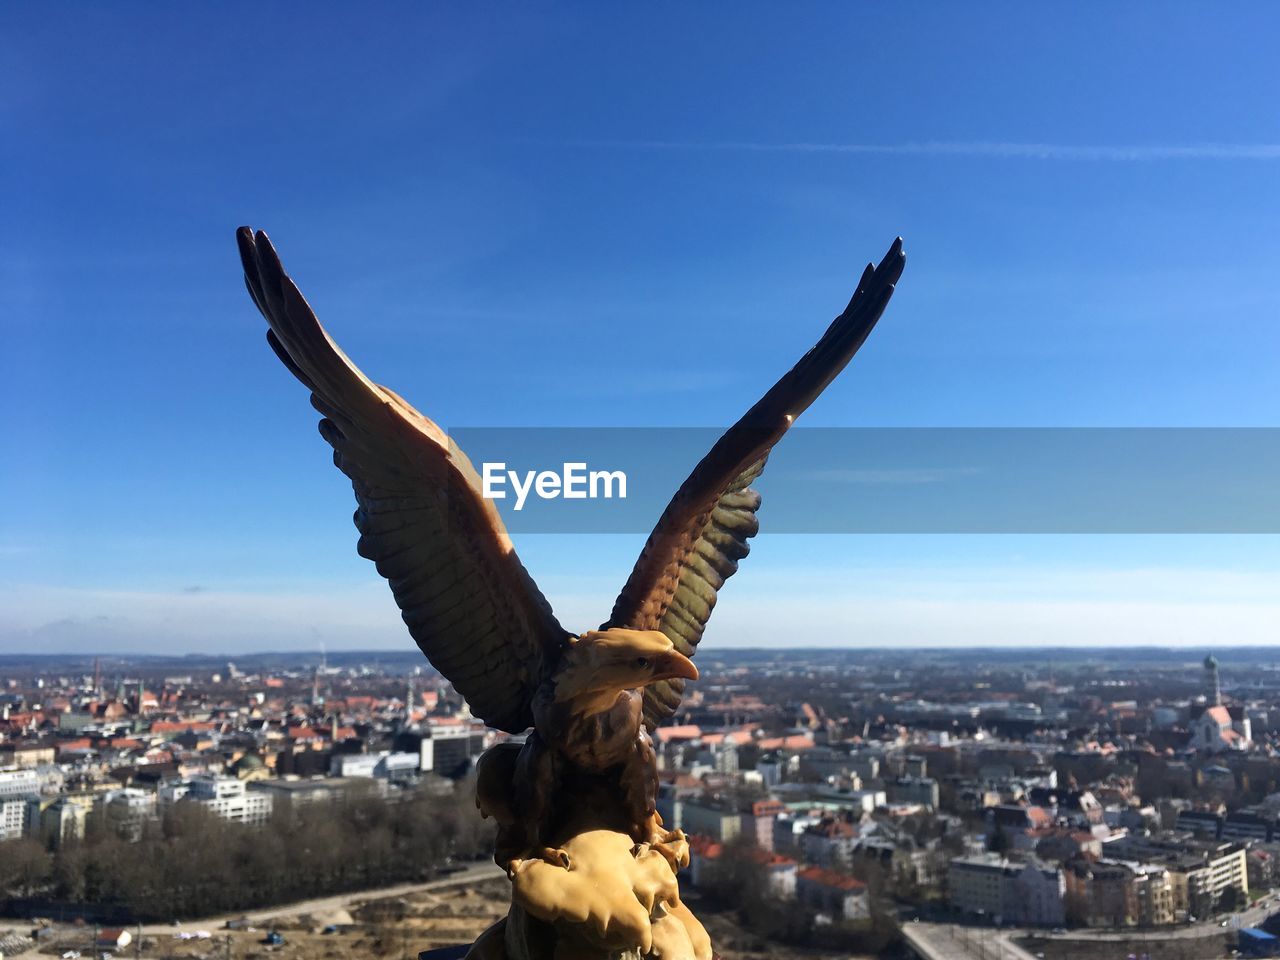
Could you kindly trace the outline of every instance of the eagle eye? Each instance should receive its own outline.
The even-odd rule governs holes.
[[[637,658],[635,662],[637,667],[643,668],[647,668],[650,662],[649,658],[641,656]]]

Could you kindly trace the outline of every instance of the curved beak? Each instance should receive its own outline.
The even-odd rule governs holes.
[[[654,659],[654,671],[651,681],[679,678],[691,680],[698,680],[699,672],[693,661],[674,649]]]

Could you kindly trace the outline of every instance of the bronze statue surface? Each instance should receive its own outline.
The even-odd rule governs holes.
[[[772,447],[855,355],[884,311],[905,263],[900,239],[877,266],[868,265],[847,308],[808,353],[720,438],[677,491],[654,528],[608,619],[599,629],[577,635],[563,628],[521,562],[470,461],[442,430],[392,391],[369,380],[334,344],[284,269],[265,234],[242,226],[237,235],[248,291],[269,325],[268,341],[285,366],[309,389],[337,467],[351,479],[357,502],[358,551],[388,580],[409,632],[423,652],[488,726],[527,738],[494,746],[478,763],[477,803],[499,825],[495,858],[512,879],[512,910],[471,949],[475,957],[551,958],[623,956],[710,960],[708,935],[680,900],[676,874],[689,860],[683,833],[664,830],[656,811],[657,769],[649,732],[677,711],[686,682],[698,678],[692,658],[724,583],[735,571],[756,531],[760,497],[749,485],[761,474]]]

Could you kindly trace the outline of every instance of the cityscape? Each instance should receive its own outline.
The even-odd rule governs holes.
[[[658,805],[664,823],[689,835],[691,896],[710,909],[724,956],[782,953],[913,956],[1228,956],[1233,949],[1266,956],[1280,923],[1270,919],[1280,872],[1280,657],[1251,648],[1200,656],[1183,649],[1042,650],[709,650],[677,716],[654,732],[661,782]],[[233,662],[200,657],[4,657],[0,664],[0,879],[5,892],[6,955],[79,953],[89,924],[101,953],[201,942],[194,934],[146,931],[396,884],[451,886],[470,896],[506,881],[488,858],[490,833],[471,802],[476,759],[505,735],[484,727],[416,652],[251,655]],[[481,910],[473,921],[372,953],[406,952],[470,941],[489,917]],[[279,923],[245,942],[285,950]],[[320,929],[358,931],[363,924],[348,913]],[[327,840],[292,850],[298,836]],[[166,878],[143,883],[134,869]]]
[[[0,4],[5,231],[0,236],[0,407],[6,414],[0,526],[0,960],[1212,960],[1280,956],[1280,236],[1278,4],[822,4],[148,3]]]

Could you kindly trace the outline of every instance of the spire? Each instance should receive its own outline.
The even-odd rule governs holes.
[[[1209,701],[1211,706],[1222,706],[1222,698],[1218,662],[1214,656],[1210,655],[1205,658],[1204,665],[1207,675],[1209,689],[1208,694]]]

